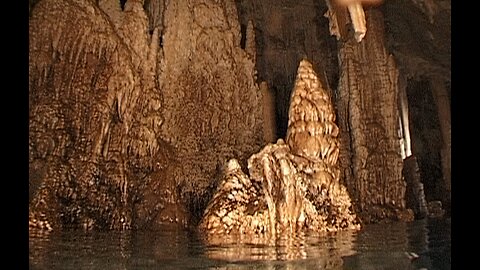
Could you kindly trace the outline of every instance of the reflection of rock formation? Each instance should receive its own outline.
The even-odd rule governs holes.
[[[343,265],[343,257],[355,254],[354,248],[354,244],[356,237],[356,232],[352,231],[343,231],[333,234],[306,234],[302,232],[294,234],[283,234],[274,239],[263,235],[256,235],[249,238],[245,238],[240,241],[235,237],[225,236],[211,239],[205,251],[205,255],[211,259],[232,262],[256,262],[260,261],[273,262],[283,261],[281,265],[288,269],[319,269],[334,269]],[[224,269],[236,269],[228,267]],[[260,269],[271,269],[266,267]],[[293,262],[300,262],[298,265]]]
[[[337,137],[339,130],[334,122],[335,116],[331,101],[309,62],[303,59],[299,66],[295,87],[292,94],[286,145],[281,138],[276,144],[269,144],[263,150],[249,158],[248,163],[249,177],[244,173],[235,158],[229,161],[224,172],[223,180],[205,212],[200,228],[213,235],[221,235],[238,233],[247,235],[264,234],[274,235],[286,231],[299,231],[303,229],[315,231],[335,231],[348,228],[359,229],[355,216],[350,209],[350,199],[345,187],[339,183],[339,171],[337,164],[339,149]]]

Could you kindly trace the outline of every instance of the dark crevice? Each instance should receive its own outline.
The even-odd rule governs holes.
[[[122,11],[124,10],[126,2],[128,1],[126,0],[120,0],[121,7]]]
[[[246,47],[246,37],[247,33],[246,35],[247,26],[243,24],[240,25],[241,34],[241,38],[240,45],[242,49],[245,49]]]
[[[407,91],[409,110],[409,120],[411,124],[412,150],[413,154],[417,156],[420,170],[421,180],[424,185],[425,194],[427,201],[438,200],[442,199],[443,176],[442,171],[440,150],[442,145],[442,139],[437,111],[434,99],[429,85],[429,81],[425,79],[413,79],[408,81],[407,87]]]

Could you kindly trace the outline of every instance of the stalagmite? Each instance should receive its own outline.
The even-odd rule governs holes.
[[[407,184],[406,196],[406,204],[408,208],[412,209],[417,219],[425,218],[428,214],[428,210],[424,192],[423,185],[421,182],[420,170],[419,170],[417,158],[414,156],[408,156],[404,161],[403,175]]]
[[[367,13],[367,26],[370,30],[360,44],[352,38],[342,43],[339,52],[340,76],[337,103],[340,130],[350,130],[340,134],[341,143],[345,146],[340,149],[339,157],[341,166],[342,176],[355,204],[358,213],[364,222],[375,222],[386,219],[395,220],[410,220],[414,215],[406,208],[404,196],[406,188],[406,184],[402,176],[403,163],[398,136],[399,125],[398,100],[398,70],[392,56],[388,54],[385,43],[383,17],[380,11],[375,9],[370,9]]]
[[[200,230],[207,233],[207,240],[227,235],[235,235],[240,239],[253,235],[269,235],[275,237],[286,232],[292,233],[304,230],[320,231],[335,231],[343,229],[360,229],[355,214],[350,210],[351,202],[345,187],[340,184],[336,157],[339,145],[335,134],[327,134],[322,127],[326,124],[336,126],[334,122],[329,122],[332,117],[319,118],[315,120],[307,116],[314,112],[322,112],[326,115],[334,114],[332,103],[308,60],[302,60],[299,65],[296,82],[292,94],[289,115],[289,121],[286,144],[281,138],[274,144],[269,144],[248,159],[248,175],[244,173],[236,160],[232,159],[227,163],[222,180],[207,207],[199,226]],[[325,104],[321,107],[311,106],[315,92],[327,97]],[[230,200],[234,192],[242,194],[243,202]],[[223,217],[225,208],[229,214],[227,221]],[[321,155],[317,149],[322,149],[325,155]],[[299,125],[305,128],[298,129]],[[234,191],[231,186],[237,187]]]

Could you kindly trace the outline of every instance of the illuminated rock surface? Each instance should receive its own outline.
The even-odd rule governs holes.
[[[98,2],[75,0],[44,0],[35,4],[30,16],[29,111],[30,115],[29,142],[30,229],[53,229],[67,226],[91,228],[124,229],[149,226],[164,222],[184,224],[194,222],[195,214],[205,207],[208,189],[217,176],[217,168],[231,157],[247,157],[259,150],[263,140],[263,120],[262,97],[255,81],[254,56],[254,41],[250,41],[247,52],[240,47],[240,33],[234,1],[184,1],[163,3],[148,1],[145,13],[143,1],[128,0],[122,8],[119,2],[107,0]],[[252,29],[248,37],[254,40]]]
[[[305,169],[301,166],[325,166],[329,168],[322,179],[329,175],[348,187],[357,216],[367,214],[363,221],[374,222],[403,215],[390,208],[403,209],[404,185],[401,179],[402,163],[397,154],[398,144],[395,83],[406,92],[416,111],[412,110],[413,119],[424,119],[412,124],[413,155],[418,155],[427,201],[441,200],[444,207],[449,208],[450,173],[450,1],[386,1],[382,7],[367,7],[365,12],[368,31],[360,43],[349,41],[351,34],[339,42],[329,33],[326,2],[320,1],[269,1],[245,0],[235,1],[191,0],[186,1],[140,0],[119,1],[111,0],[29,0],[29,201],[30,229],[53,229],[69,227],[124,229],[150,227],[166,222],[196,225],[223,175],[221,168],[233,157],[246,169],[248,158],[257,153],[250,163],[255,164],[267,156],[272,170],[284,171],[283,181]],[[330,103],[322,104],[321,91],[307,98],[299,94],[292,98],[291,116],[288,108],[297,65],[301,58],[309,59],[331,95],[337,111],[339,131],[331,120],[316,122],[314,118],[334,114]],[[274,211],[276,217],[283,215],[282,224],[294,224],[305,217],[288,208]],[[283,185],[293,201],[301,195],[291,191],[287,180]],[[424,102],[419,94],[430,92],[434,98]],[[310,171],[298,182],[308,187]],[[280,136],[286,142],[269,145],[262,149],[266,142],[276,142]],[[430,169],[439,167],[440,175],[430,174]],[[338,157],[341,175],[333,167]],[[335,135],[337,131],[342,146],[340,152]],[[323,134],[323,138],[311,137],[310,132]],[[437,156],[441,164],[433,166]],[[254,183],[252,171],[247,176]],[[351,30],[347,20],[344,29]],[[303,187],[297,190],[311,194]],[[313,114],[299,115],[304,110]],[[395,62],[387,52],[393,52]]]
[[[338,138],[339,130],[335,123],[335,115],[330,98],[308,61],[302,60],[299,66],[289,112],[289,122],[286,143],[280,138],[276,144],[269,144],[258,153],[251,156],[248,161],[248,175],[243,172],[238,162],[234,159],[230,160],[225,167],[222,181],[207,208],[199,228],[214,236],[229,234],[249,235],[260,234],[273,235],[290,231],[310,230],[319,232],[332,231],[343,229],[359,229],[360,226],[350,208],[351,204],[346,188],[339,181],[339,171],[337,161],[339,151]]]

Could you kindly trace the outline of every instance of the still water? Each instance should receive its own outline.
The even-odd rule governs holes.
[[[170,226],[155,231],[101,232],[67,231],[45,235],[29,235],[29,269],[217,269],[403,269],[451,269],[451,219],[426,219],[408,223],[399,223],[368,225],[359,232],[343,232],[332,235],[299,235],[270,242],[257,239],[246,242],[226,240],[222,242],[208,244],[201,240],[198,235]]]

